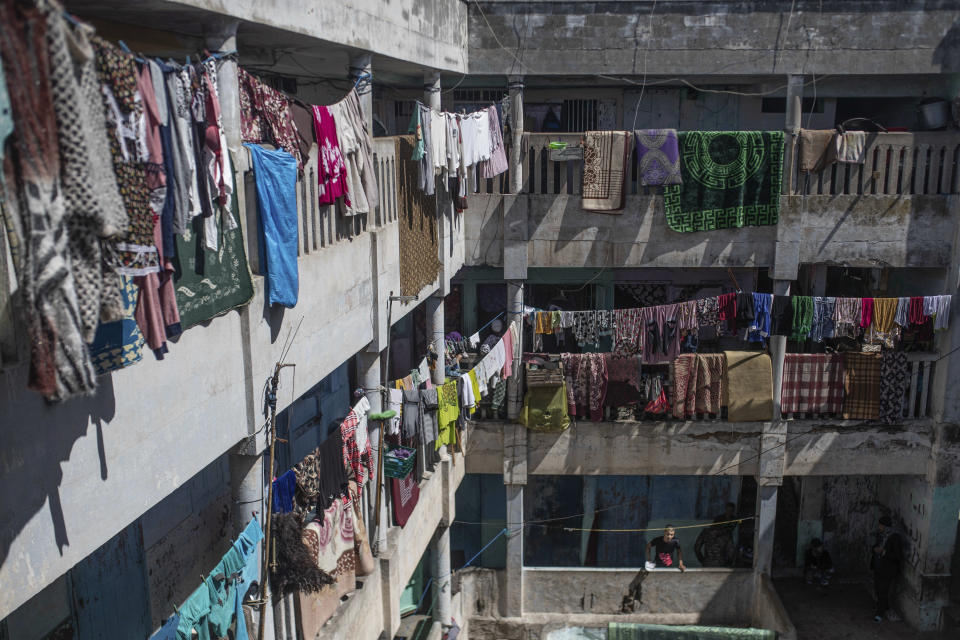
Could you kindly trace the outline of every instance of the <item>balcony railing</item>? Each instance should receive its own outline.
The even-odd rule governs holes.
[[[867,135],[864,164],[836,163],[819,173],[801,173],[796,162],[789,192],[794,195],[946,195],[960,192],[960,134],[952,132],[920,132],[916,133],[872,133]],[[548,146],[551,141],[567,142],[568,147],[580,147],[583,133],[550,134],[528,133],[523,135],[523,163],[524,171],[522,193],[578,195],[581,189],[583,164],[582,158],[553,161]],[[493,179],[480,180],[476,194],[509,194],[509,179],[506,173]],[[639,182],[635,156],[628,181],[627,193],[631,195],[652,195],[660,192],[659,188],[643,187]],[[800,152],[795,147],[795,156]]]

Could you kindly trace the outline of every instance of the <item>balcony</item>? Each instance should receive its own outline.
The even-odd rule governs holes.
[[[524,179],[520,193],[510,194],[507,174],[482,182],[470,198],[471,215],[466,218],[466,265],[503,266],[505,249],[511,259],[532,267],[774,267],[788,274],[802,263],[842,264],[851,266],[940,267],[950,262],[954,225],[951,195],[960,192],[960,134],[949,132],[869,134],[864,165],[835,164],[820,174],[785,174],[779,225],[683,234],[670,230],[666,224],[661,189],[639,185],[635,160],[627,186],[626,207],[621,215],[586,212],[579,207],[583,160],[552,161],[547,143],[558,140],[578,147],[582,134],[523,134]]]

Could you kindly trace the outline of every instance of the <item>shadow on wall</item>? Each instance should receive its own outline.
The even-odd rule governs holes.
[[[943,73],[960,71],[960,41],[960,20],[957,20],[951,25],[938,45],[934,50],[933,55],[933,61],[941,66],[941,70]]]
[[[61,464],[67,461],[77,440],[87,435],[91,427],[95,430],[99,457],[99,475],[104,481],[108,476],[103,428],[112,421],[116,409],[112,375],[100,377],[98,391],[93,397],[74,399],[63,404],[47,405],[41,397],[25,388],[26,369],[25,365],[7,373],[4,400],[0,408],[0,414],[7,417],[0,428],[0,459],[3,463],[0,478],[0,520],[3,524],[0,534],[0,566],[5,565],[11,545],[27,524],[48,503],[57,546],[61,555],[70,542],[62,508],[59,488],[62,480]]]

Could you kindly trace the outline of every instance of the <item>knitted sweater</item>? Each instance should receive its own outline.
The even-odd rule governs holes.
[[[88,38],[93,29],[84,24],[71,31],[56,0],[44,0],[39,4],[47,13],[47,43],[49,51],[53,107],[56,118],[61,167],[61,180],[70,237],[69,242],[70,267],[76,286],[82,332],[86,343],[92,341],[102,315],[107,322],[122,317],[119,277],[110,266],[104,269],[100,239],[126,233],[129,224],[112,165],[105,123],[106,118],[96,72],[94,52]]]

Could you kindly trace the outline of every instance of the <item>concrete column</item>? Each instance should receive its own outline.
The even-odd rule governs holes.
[[[235,154],[239,150],[241,142],[240,105],[237,65],[235,58],[224,58],[219,62],[217,77],[218,88],[222,122],[228,145]],[[205,29],[205,44],[212,53],[224,53],[238,50],[236,37],[239,20],[218,20]]]
[[[360,103],[361,111],[369,133],[373,136],[372,89],[372,53],[360,53],[350,56],[348,68],[348,78],[356,84],[357,79],[366,75],[369,79],[361,80],[357,88]]]
[[[781,412],[782,385],[784,361],[786,350],[787,336],[770,336],[770,352],[772,363],[773,405],[773,421],[778,422],[782,419]],[[773,285],[774,295],[790,295],[790,281],[775,280]]]
[[[523,158],[522,147],[523,125],[523,91],[524,87],[523,76],[508,76],[508,83],[510,102],[510,154],[509,158],[510,194],[519,194],[523,184]]]
[[[431,372],[431,379],[433,384],[438,385],[443,384],[445,378],[444,355],[444,340],[445,330],[444,323],[445,319],[444,298],[437,295],[428,298],[426,302],[427,330],[429,341],[436,351],[438,358],[435,369]]]
[[[358,376],[365,391],[365,396],[370,404],[370,413],[376,413],[382,411],[383,404],[380,388],[382,384],[380,356],[378,352],[362,351],[357,356],[357,362]],[[386,549],[386,536],[388,525],[388,519],[386,505],[386,487],[383,486],[381,497],[380,516],[380,527],[371,534],[371,542],[377,553]],[[381,424],[369,422],[369,437],[374,457],[373,464],[375,469],[379,469],[379,449]],[[376,509],[376,486],[371,485],[370,489],[371,505],[371,510]],[[377,483],[383,484],[382,474],[377,474]],[[374,515],[371,525],[376,520]]]
[[[524,485],[506,485],[506,517],[508,531],[506,549],[506,617],[521,617],[523,613],[524,582],[523,577],[523,524],[524,516],[523,503]]]
[[[803,76],[798,74],[789,74],[788,79],[785,121],[784,131],[785,135],[785,146],[784,171],[782,183],[782,193],[786,195],[793,193],[795,186],[793,180],[795,154],[802,116],[802,102],[804,83]]]
[[[433,618],[446,628],[452,625],[450,536],[449,527],[441,523],[434,536],[431,552],[432,569],[433,607]]]
[[[265,494],[263,490],[264,472],[263,456],[232,453],[229,456],[229,463],[231,494],[233,502],[233,528],[234,536],[243,530],[255,513],[258,520],[263,524],[263,502]]]
[[[522,329],[523,315],[523,281],[508,281],[507,286],[507,315],[508,323],[516,323],[520,330],[518,334],[520,343],[517,349],[518,353],[522,354],[523,348],[522,339],[523,333]],[[507,381],[507,414],[509,419],[514,419],[519,416],[522,404],[522,378],[523,374],[521,357],[516,357],[513,361],[512,369],[513,374]],[[506,355],[511,358],[511,353]]]
[[[772,560],[774,540],[774,527],[776,514],[778,486],[773,485],[767,485],[757,487],[756,514],[754,540],[754,569],[756,573],[770,575]]]
[[[429,70],[424,72],[424,103],[432,109],[439,111],[441,110],[441,74],[439,71]]]

